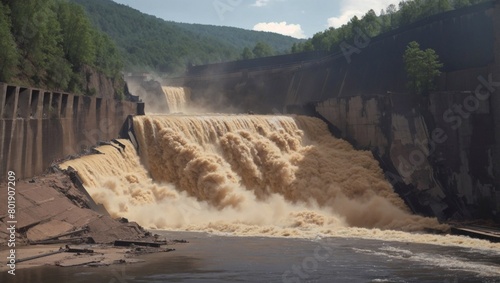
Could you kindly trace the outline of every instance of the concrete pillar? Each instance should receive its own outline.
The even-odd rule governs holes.
[[[7,154],[7,166],[6,171],[12,170],[12,171],[16,172],[16,178],[24,178],[23,163],[23,154],[24,150],[26,134],[23,119],[13,119],[9,121],[11,126],[9,134],[9,142]]]
[[[66,109],[65,117],[69,119],[73,119],[74,103],[74,101],[75,95],[71,94],[68,94],[67,98],[67,102]]]
[[[42,95],[42,119],[49,119],[50,117],[51,111],[51,107],[52,93],[47,91],[41,91]]]
[[[60,118],[61,116],[61,100],[62,94],[57,92],[55,92],[52,94],[51,107],[51,113],[50,118]]]
[[[27,118],[23,120],[25,128],[23,149],[23,153],[22,162],[21,166],[23,166],[23,176],[32,176],[35,174],[34,161],[35,158],[33,154],[35,147],[35,142],[34,138],[36,131],[36,124],[36,120]]]
[[[4,105],[3,114],[2,118],[7,119],[13,119],[17,118],[17,111],[19,95],[19,88],[15,86],[7,85],[7,88],[6,88]]]
[[[44,90],[13,86],[0,82],[0,180],[5,180],[7,171],[14,170],[18,178],[27,178],[42,173],[54,159],[61,158],[69,154],[73,154],[81,150],[83,146],[87,148],[96,144],[99,139],[115,139],[126,116],[136,114],[139,108],[137,103],[123,102],[107,99],[99,99],[58,92],[54,93]]]
[[[66,93],[62,93],[61,97],[60,110],[60,117],[64,119],[65,118],[67,118],[68,109],[69,101],[69,97],[70,95]]]
[[[73,96],[72,103],[72,107],[73,121],[76,122],[78,115],[81,110],[81,101],[80,96],[74,95]]]
[[[42,118],[43,104],[43,97],[40,90],[38,89],[32,89],[31,91],[30,104],[30,115],[29,119],[40,119]]]
[[[21,87],[20,89],[19,87],[19,95],[17,109],[17,118],[21,118],[26,119],[30,117],[30,105],[31,95],[32,89],[28,88]]]
[[[96,144],[100,135],[99,130],[99,126],[97,122],[96,105],[96,98],[94,97],[82,96],[79,98],[83,99],[83,105],[82,112],[80,116],[84,116],[82,123],[82,138],[78,141],[86,146]]]
[[[7,84],[3,83],[0,83],[0,117],[3,117],[4,108],[5,104],[7,88]]]

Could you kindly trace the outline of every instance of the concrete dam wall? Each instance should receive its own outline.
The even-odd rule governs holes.
[[[395,188],[416,213],[437,216],[442,219],[493,219],[500,222],[500,112],[500,90],[500,1],[492,1],[437,15],[379,36],[365,40],[357,52],[347,56],[341,53],[326,54],[322,53],[294,54],[262,59],[192,67],[185,76],[172,82],[192,88],[192,99],[208,103],[210,99],[227,102],[236,109],[258,113],[293,113],[317,116],[327,121],[335,134],[348,140],[359,148],[371,150],[378,159]],[[408,43],[415,40],[419,42],[422,48],[433,48],[444,64],[443,73],[437,81],[437,90],[428,97],[417,97],[408,93],[406,89],[407,80],[402,57]]]
[[[124,122],[129,115],[144,114],[144,105],[140,103],[121,101],[96,97],[80,96],[66,93],[43,90],[0,83],[0,132],[1,136],[0,153],[0,180],[5,180],[7,172],[13,170],[18,178],[28,178],[44,172],[54,161],[90,148],[100,142],[117,138]]]
[[[444,220],[450,217],[458,219],[494,218],[500,203],[500,194],[498,190],[498,163],[494,156],[498,145],[495,135],[500,124],[494,122],[495,109],[492,98],[481,101],[474,105],[467,106],[468,111],[464,108],[464,116],[454,112],[454,107],[474,100],[474,93],[433,93],[429,99],[430,107],[423,108],[399,95],[392,95],[373,97],[354,97],[329,99],[316,105],[317,112],[333,125],[342,137],[350,141],[359,148],[370,149],[379,160],[384,168],[387,177],[398,192],[402,195],[413,210],[428,215],[435,215]]]
[[[373,38],[365,38],[361,35],[352,42],[345,42],[359,51],[351,54],[315,52],[294,54],[234,62],[191,67],[184,78],[177,79],[174,83],[183,84],[190,87],[201,96],[212,96],[223,92],[233,105],[242,108],[253,107],[255,112],[268,112],[273,108],[295,105],[299,106],[312,102],[324,101],[329,98],[387,94],[387,92],[400,93],[407,92],[407,79],[403,61],[403,55],[409,42],[414,41],[420,42],[421,48],[431,48],[435,50],[444,66],[443,75],[438,79],[437,91],[474,91],[478,84],[478,77],[498,72],[500,49],[497,38],[500,34],[500,1],[492,1],[481,4],[433,16],[405,27],[397,29]]]

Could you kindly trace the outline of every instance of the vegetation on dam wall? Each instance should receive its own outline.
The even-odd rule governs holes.
[[[421,50],[419,44],[413,40],[408,46],[404,54],[405,68],[409,79],[408,86],[415,94],[428,95],[428,92],[434,89],[434,83],[436,78],[441,74],[440,70],[443,66],[443,64],[439,62],[439,57],[434,50],[429,48],[425,50]]]

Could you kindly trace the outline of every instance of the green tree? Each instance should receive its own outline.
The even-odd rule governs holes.
[[[401,26],[407,25],[419,19],[421,15],[422,7],[422,6],[418,4],[422,1],[418,0],[418,2],[416,1],[408,1],[406,2],[402,1],[399,3],[398,20],[398,24]]]
[[[87,65],[90,69],[96,69],[112,78],[117,79],[123,66],[120,54],[113,42],[105,35],[93,28],[82,7],[66,0],[0,0],[0,80],[5,81],[14,80],[20,83],[44,88],[83,93],[83,83],[86,78],[83,67]]]
[[[47,17],[45,23],[40,29],[42,48],[41,48],[44,60],[41,66],[45,71],[43,75],[41,84],[46,85],[49,89],[66,90],[68,89],[68,85],[70,81],[72,73],[71,63],[66,59],[63,47],[64,39],[61,31],[61,27],[58,21],[55,6],[48,6],[46,13]]]
[[[440,70],[444,65],[439,61],[439,57],[433,49],[422,50],[417,42],[414,41],[409,43],[403,57],[404,58],[405,66],[409,81],[408,86],[414,93],[427,95],[429,91],[433,89],[435,78],[441,74]]]
[[[263,57],[272,56],[274,55],[274,51],[271,46],[267,44],[262,42],[258,42],[252,51],[255,57],[258,58]]]
[[[63,38],[61,34],[61,28],[57,19],[56,8],[58,3],[54,0],[20,0],[18,1],[9,1],[9,5],[11,12],[12,28],[12,32],[17,44],[22,60],[20,63],[22,66],[22,75],[25,79],[25,83],[49,87],[55,89],[66,89],[71,73],[71,64],[64,58],[63,43]]]
[[[77,70],[84,65],[93,65],[95,61],[95,45],[93,35],[93,29],[89,20],[86,16],[85,12],[82,6],[72,3],[61,2],[58,11],[58,19],[62,29],[64,53],[66,57]]]
[[[361,32],[368,37],[375,37],[382,33],[410,24],[427,17],[461,7],[477,4],[489,0],[402,0],[397,6],[393,4],[389,5],[386,10],[381,12],[378,17],[373,10],[368,11],[361,19],[355,16],[346,24],[337,28],[330,28],[322,32],[317,33],[310,39],[304,42],[294,44],[291,49],[291,53],[313,50],[328,50],[334,52],[340,52],[342,48],[341,45],[344,42],[352,43]]]
[[[121,55],[119,51],[113,41],[107,35],[97,31],[95,31],[93,37],[95,43],[96,49],[95,65],[98,69],[98,70],[110,77],[114,77],[118,76],[123,67],[123,60]]]
[[[251,31],[229,27],[222,27],[194,24],[187,24],[165,21],[156,17],[143,14],[127,6],[116,3],[110,0],[68,0],[84,7],[93,25],[109,36],[118,47],[119,53],[123,56],[126,70],[149,71],[176,73],[181,73],[185,71],[187,65],[191,62],[196,65],[242,59],[242,50],[246,47],[252,50],[257,42],[265,42],[275,51],[282,53],[288,51],[293,43],[298,43],[300,40],[274,33]],[[96,47],[97,53],[101,52]]]
[[[453,6],[455,9],[462,8],[462,7],[469,6],[471,4],[469,0],[454,0],[453,2]]]
[[[254,54],[253,53],[250,49],[251,48],[245,47],[243,50],[241,57],[246,60],[246,59],[250,59],[254,58]]]
[[[379,19],[373,9],[371,9],[365,14],[361,20],[361,24],[362,24],[361,28],[369,37],[373,37],[377,35],[381,32],[382,26],[383,23],[381,19]]]
[[[0,2],[0,51],[0,81],[8,82],[12,77],[16,75],[17,71],[17,67],[19,56],[14,38],[10,31],[10,23],[9,8]]]
[[[437,10],[436,8],[436,13],[440,13],[448,11],[453,9],[452,4],[449,0],[438,0],[437,2],[436,0]]]
[[[330,29],[325,31],[325,33],[318,33],[314,34],[311,40],[310,40],[314,50],[329,50],[333,43],[336,39],[336,33],[335,29],[332,27]]]
[[[303,51],[313,51],[315,50],[314,46],[311,41],[308,41],[306,42],[302,45]]]

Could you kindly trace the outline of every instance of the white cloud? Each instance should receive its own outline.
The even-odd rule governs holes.
[[[262,7],[267,5],[272,0],[257,0],[252,6],[258,7]]]
[[[400,0],[366,0],[362,1],[356,0],[342,0],[340,9],[341,13],[338,17],[334,17],[328,18],[328,27],[333,27],[337,28],[349,22],[352,17],[357,16],[360,18],[365,14],[372,8],[378,15],[382,9],[386,9],[391,3],[397,6]]]
[[[303,30],[302,29],[300,24],[287,24],[287,22],[270,22],[268,23],[260,23],[256,24],[253,28],[253,30],[258,31],[262,31],[273,32],[302,39],[306,37]]]

